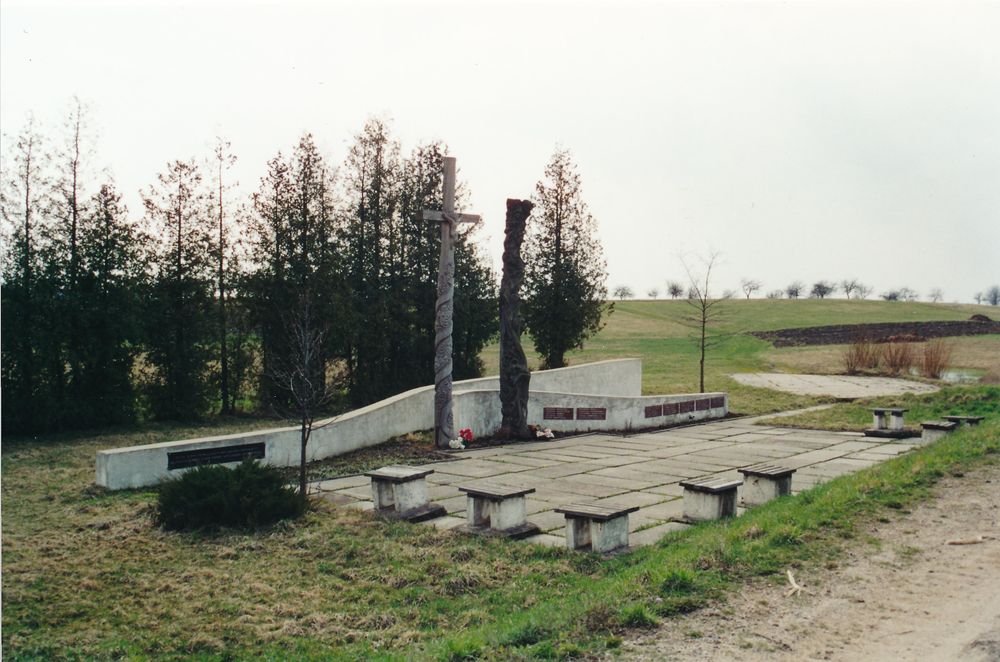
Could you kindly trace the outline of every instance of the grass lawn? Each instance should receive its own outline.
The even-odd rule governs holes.
[[[213,536],[167,533],[152,525],[153,492],[104,493],[92,487],[94,449],[115,442],[106,437],[53,440],[40,444],[3,444],[3,651],[6,659],[317,659],[468,659],[529,659],[571,656],[617,646],[621,632],[704,604],[751,576],[773,576],[776,583],[785,568],[828,561],[862,532],[863,521],[921,497],[938,476],[1000,457],[1000,418],[996,410],[997,389],[973,390],[990,420],[907,456],[834,481],[797,497],[779,500],[731,522],[701,525],[663,540],[660,545],[612,559],[510,542],[472,538],[403,523],[386,523],[359,512],[322,503],[302,519],[253,534],[227,533]],[[164,427],[146,434],[147,440],[197,434],[197,430]]]
[[[850,431],[861,431],[872,426],[872,414],[869,408],[878,407],[904,408],[908,410],[905,415],[908,428],[918,428],[922,421],[939,420],[946,415],[992,416],[1000,418],[1000,387],[995,386],[951,387],[930,394],[910,394],[863,399],[847,403],[839,403],[828,409],[806,412],[792,416],[764,420],[761,424],[777,426]]]
[[[93,487],[95,450],[273,426],[273,420],[215,420],[203,426],[149,425],[92,435],[70,435],[27,441],[5,439],[2,447],[3,547],[3,655],[8,659],[351,659],[384,657],[391,659],[502,659],[567,657],[617,646],[622,628],[643,626],[718,597],[749,575],[777,575],[786,567],[825,561],[861,532],[860,521],[921,497],[939,475],[1000,457],[1000,418],[997,414],[997,389],[979,388],[944,392],[990,418],[977,429],[965,430],[911,455],[835,481],[793,499],[782,499],[730,523],[702,525],[664,540],[662,544],[611,560],[522,544],[463,537],[426,527],[379,521],[366,514],[320,502],[304,518],[252,534],[227,533],[211,536],[162,532],[152,522],[153,491],[106,493]],[[684,302],[621,302],[604,331],[570,360],[575,363],[634,355],[644,359],[644,390],[648,393],[690,392],[696,385],[696,351],[679,321],[686,311]],[[834,323],[967,318],[978,306],[806,300],[732,302],[724,333]],[[755,413],[812,404],[817,401],[733,385],[727,373],[772,368],[776,350],[756,339],[732,334],[710,357],[707,388],[731,391],[734,411]],[[332,476],[383,458],[362,456],[319,468]],[[486,350],[487,365],[496,364],[496,347]],[[927,408],[956,405],[929,400]]]
[[[741,385],[728,377],[731,373],[763,371],[839,373],[843,371],[841,359],[842,346],[793,348],[774,348],[767,342],[742,334],[747,332],[837,324],[914,321],[965,320],[975,313],[994,312],[990,307],[972,305],[846,300],[797,300],[735,299],[723,304],[724,315],[716,331],[725,337],[720,346],[709,351],[706,363],[706,390],[728,392],[733,413],[751,415],[808,406],[831,400],[786,394]],[[637,357],[643,360],[643,391],[646,395],[698,391],[698,349],[684,320],[693,310],[684,300],[618,302],[604,329],[580,350],[569,353],[567,359],[571,365],[616,358]],[[957,346],[954,358],[955,367],[970,368],[981,372],[993,367],[1000,371],[1000,335],[950,339]],[[498,374],[499,346],[495,344],[485,349],[483,358],[488,374]],[[539,358],[530,348],[530,341],[525,339],[529,367],[537,370]]]

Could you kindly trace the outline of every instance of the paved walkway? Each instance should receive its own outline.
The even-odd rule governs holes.
[[[880,377],[771,373],[745,373],[730,375],[733,379],[744,385],[770,389],[802,395],[819,396],[832,396],[838,398],[850,399],[911,393],[931,393],[939,389],[935,386],[907,380]]]
[[[565,519],[553,509],[570,503],[595,502],[618,506],[640,506],[629,518],[632,545],[652,544],[668,532],[684,528],[684,524],[672,520],[683,515],[680,480],[711,475],[742,478],[735,469],[761,461],[775,462],[797,469],[793,479],[793,492],[803,491],[831,478],[864,468],[907,451],[919,444],[919,438],[895,441],[867,438],[857,433],[830,432],[760,426],[747,419],[721,421],[626,437],[595,434],[544,442],[522,443],[458,452],[455,460],[421,465],[436,472],[428,476],[430,499],[445,506],[449,515],[427,523],[445,529],[465,523],[466,497],[457,488],[488,478],[489,482],[537,489],[527,497],[528,520],[538,525],[544,533],[527,540],[542,544],[565,546]],[[362,475],[324,481],[316,485],[326,498],[336,503],[372,510],[370,480]]]

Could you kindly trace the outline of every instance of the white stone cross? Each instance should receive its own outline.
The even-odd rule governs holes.
[[[454,273],[455,268],[453,235],[458,223],[474,223],[480,221],[479,215],[455,213],[456,162],[455,157],[444,157],[443,198],[443,211],[424,210],[423,220],[441,223],[441,247],[435,311],[435,443],[438,448],[448,448],[449,442],[455,437],[452,403],[453,344],[452,339],[453,321]]]

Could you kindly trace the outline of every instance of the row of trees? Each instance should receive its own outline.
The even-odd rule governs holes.
[[[339,178],[307,133],[288,154],[277,153],[250,199],[236,200],[229,174],[236,157],[221,139],[209,162],[173,161],[142,194],[143,217],[132,218],[113,182],[95,169],[84,106],[75,103],[60,141],[50,145],[31,121],[5,151],[2,209],[6,237],[3,267],[3,427],[6,432],[36,432],[125,422],[145,414],[164,419],[186,419],[209,412],[285,404],[291,396],[270,379],[289,363],[293,322],[305,308],[324,325],[322,355],[315,368],[322,381],[340,380],[351,403],[362,404],[430,381],[438,230],[419,216],[423,209],[441,208],[441,143],[422,144],[404,158],[384,123],[371,120],[355,138]],[[496,330],[495,274],[471,240],[472,229],[457,241],[455,368],[458,377],[476,376],[482,369],[478,354]]]
[[[867,299],[875,292],[872,287],[856,279],[846,279],[838,282],[824,280],[813,283],[811,287],[800,281],[795,281],[784,288],[768,291],[765,296],[769,299],[795,299],[806,297],[824,299],[841,291],[847,299]],[[901,287],[883,292],[878,296],[886,301],[916,301],[920,299],[919,292],[908,287]],[[668,281],[664,291],[671,299],[686,298],[697,298],[697,294],[691,286],[686,287],[678,281]],[[978,304],[1000,305],[1000,287],[996,285],[974,295],[973,299]],[[744,298],[749,299],[762,290],[762,282],[756,279],[746,278],[741,280],[740,289]],[[613,296],[620,300],[635,298],[635,291],[627,285],[618,285],[612,291]],[[944,294],[940,288],[932,288],[925,299],[936,303],[944,300]],[[648,298],[657,299],[661,290],[652,287],[646,294]],[[727,290],[722,294],[723,298],[736,298],[739,294],[734,290]]]
[[[34,433],[126,422],[138,418],[187,419],[211,412],[260,409],[300,414],[302,388],[324,396],[334,391],[352,405],[362,405],[433,380],[433,346],[439,228],[421,219],[423,209],[441,209],[443,143],[422,144],[404,156],[385,123],[371,119],[355,137],[339,170],[322,155],[308,133],[288,152],[275,155],[252,195],[239,197],[231,173],[237,157],[221,138],[208,159],[171,162],[142,193],[142,216],[132,216],[111,179],[98,170],[85,107],[76,101],[57,140],[47,140],[31,120],[5,151],[2,178],[3,257],[2,330],[3,430],[9,433]],[[535,190],[536,211],[526,238],[525,318],[546,367],[565,365],[565,354],[598,330],[606,310],[605,265],[595,234],[595,222],[582,200],[579,176],[567,152],[557,150]],[[497,276],[474,242],[476,228],[464,228],[456,242],[454,372],[459,380],[482,373],[481,351],[497,332]]]

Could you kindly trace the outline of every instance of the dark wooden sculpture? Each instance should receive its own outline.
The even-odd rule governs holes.
[[[528,427],[527,414],[530,374],[520,340],[524,325],[521,317],[519,291],[524,277],[525,265],[521,255],[521,246],[524,238],[526,222],[534,205],[528,201],[507,199],[507,205],[502,278],[500,292],[500,391],[502,418],[501,427],[497,434],[500,438],[517,439],[531,439],[531,431]]]

